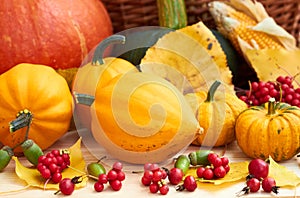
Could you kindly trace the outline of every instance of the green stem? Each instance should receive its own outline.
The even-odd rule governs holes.
[[[268,111],[267,115],[271,115],[276,113],[275,110],[275,104],[276,102],[274,98],[270,98],[268,102]]]
[[[77,104],[81,104],[85,105],[90,106],[92,105],[95,99],[95,97],[87,94],[83,94],[74,92],[75,100],[75,101]]]
[[[125,36],[121,35],[113,35],[105,39],[97,46],[93,56],[92,63],[94,65],[100,65],[104,64],[103,57],[104,52],[107,47],[112,44],[124,44],[125,42]]]
[[[208,92],[207,97],[205,101],[206,102],[210,102],[214,100],[214,96],[217,89],[220,85],[222,83],[218,80],[216,80],[210,87]]]
[[[13,147],[13,149],[14,149],[19,146],[25,141],[28,139],[29,131],[33,116],[33,115],[29,110],[25,109],[18,113],[17,118],[9,123],[9,128],[11,133],[12,133],[22,128],[27,127],[24,138],[24,141],[21,142]]]

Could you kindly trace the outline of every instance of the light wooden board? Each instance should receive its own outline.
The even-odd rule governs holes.
[[[70,197],[109,197],[113,198],[116,197],[130,198],[137,197],[151,197],[162,196],[158,194],[151,194],[148,189],[149,188],[143,186],[140,181],[142,174],[132,174],[131,171],[126,171],[126,178],[120,191],[116,192],[107,187],[103,192],[99,193],[95,192],[93,188],[94,181],[89,181],[86,187],[74,191]],[[54,195],[55,191],[51,190],[43,191],[45,190],[34,188],[27,188],[21,191],[26,185],[23,181],[18,178],[14,171],[15,162],[11,161],[8,167],[5,168],[4,171],[0,172],[0,197],[20,197],[24,198],[45,197],[64,197],[61,195]],[[170,185],[170,190],[168,194],[163,197],[182,198],[209,197],[227,197],[225,198],[235,197],[238,192],[245,186],[244,181],[240,181],[232,184],[226,184],[218,185],[208,184],[204,187],[193,192],[176,192],[173,186]],[[257,193],[251,193],[243,197],[249,198],[250,197],[300,197],[300,186],[297,188],[280,188],[278,195],[261,192]],[[53,145],[49,150],[56,148],[58,149],[63,148],[67,148],[76,142],[79,137],[77,131],[69,132]],[[235,142],[226,149],[226,156],[232,161],[241,161],[250,160],[239,149]],[[300,176],[300,166],[297,164],[295,159],[291,159],[291,160],[281,163]],[[87,150],[83,143],[82,148],[83,155],[86,162],[87,163],[96,161],[96,158]],[[195,147],[190,146],[185,152],[187,153],[196,149]],[[217,152],[222,152],[224,148],[213,149]],[[20,158],[21,162],[26,164],[26,160],[24,158]],[[17,192],[10,192],[15,190],[17,190]],[[124,167],[125,171],[126,167]],[[9,192],[11,193],[4,193]]]

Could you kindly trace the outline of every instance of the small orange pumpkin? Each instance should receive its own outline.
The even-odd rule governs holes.
[[[300,151],[300,109],[295,106],[291,106],[285,103],[277,102],[273,98],[263,106],[252,106],[242,112],[238,117],[236,121],[235,130],[237,142],[242,151],[248,156],[252,158],[258,158],[265,159],[271,156],[276,161],[281,161],[290,159]]]
[[[42,65],[28,64],[23,63],[15,66],[6,72],[0,75],[0,113],[0,142],[5,145],[15,148],[15,152],[21,152],[21,148],[17,146],[27,138],[34,140],[43,150],[50,146],[68,131],[72,116],[73,104],[73,100],[66,80],[50,67]],[[25,130],[29,129],[28,134]]]

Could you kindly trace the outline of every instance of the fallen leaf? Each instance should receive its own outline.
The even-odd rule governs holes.
[[[23,180],[29,185],[33,187],[41,188],[46,189],[53,189],[58,190],[59,188],[58,184],[55,184],[50,182],[45,185],[46,180],[42,178],[39,172],[36,168],[32,168],[26,167],[21,163],[17,157],[12,157],[15,161],[16,165],[15,166],[15,171],[19,178]],[[73,168],[68,168],[63,171],[62,174],[63,178],[73,178],[74,176],[78,176],[82,175],[85,171],[85,162],[82,155],[81,148],[81,137],[75,144],[71,146],[68,150],[70,153],[70,166]],[[82,182],[78,184],[76,184],[76,188],[84,187],[86,185],[87,179],[88,178],[83,178]]]
[[[290,170],[286,167],[277,163],[270,157],[269,158],[270,163],[269,168],[269,176],[273,177],[276,181],[276,185],[282,187],[287,186],[291,186],[295,187],[300,184],[300,177],[297,176],[294,172]]]
[[[214,179],[210,180],[200,179],[197,181],[201,182],[212,183],[216,185],[220,185],[220,184],[233,182],[238,181],[243,179],[245,180],[248,174],[248,166],[249,162],[245,161],[241,162],[233,162],[229,164],[230,167],[230,171],[228,172],[224,178]],[[196,169],[198,168],[193,167],[188,170],[187,175],[192,175],[197,178]]]
[[[260,50],[247,50],[246,55],[247,59],[257,74],[257,77],[262,81],[275,81],[278,76],[284,76],[288,75],[291,76],[295,76],[295,81],[294,85],[298,87],[297,81],[300,82],[297,78],[300,71],[300,49],[292,50],[290,51],[282,49],[264,49]]]

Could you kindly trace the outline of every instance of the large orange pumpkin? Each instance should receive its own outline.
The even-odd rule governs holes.
[[[50,66],[56,69],[60,69],[75,68],[80,66],[82,61],[91,49],[103,39],[112,34],[112,28],[111,21],[103,4],[100,0],[20,0],[2,0],[0,7],[0,66],[0,74],[6,71],[13,66],[23,62],[41,64]]]

